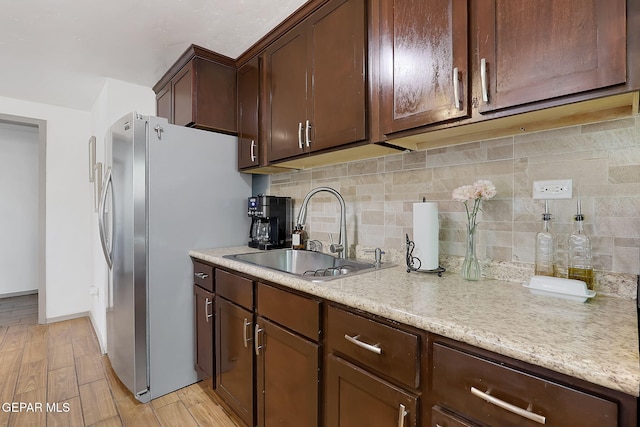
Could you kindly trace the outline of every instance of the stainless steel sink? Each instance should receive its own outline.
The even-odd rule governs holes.
[[[342,277],[374,271],[394,265],[389,263],[383,263],[378,266],[372,263],[349,259],[340,259],[324,253],[301,250],[285,249],[275,250],[223,256],[227,258],[295,275],[311,281],[325,281]]]

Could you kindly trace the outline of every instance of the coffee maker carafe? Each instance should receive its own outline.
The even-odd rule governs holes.
[[[283,197],[259,195],[248,198],[248,216],[252,219],[249,234],[250,239],[248,243],[249,247],[267,250],[271,249],[291,247],[292,220],[291,203],[291,197]]]

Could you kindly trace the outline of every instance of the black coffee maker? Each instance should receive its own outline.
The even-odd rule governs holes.
[[[279,197],[275,196],[257,195],[248,198],[248,216],[252,218],[250,230],[248,246],[251,247],[265,250],[291,247],[292,223],[292,210],[290,197]]]

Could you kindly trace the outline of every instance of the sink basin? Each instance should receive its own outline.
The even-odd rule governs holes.
[[[379,267],[372,263],[348,259],[341,259],[324,253],[301,250],[284,249],[223,256],[226,258],[295,275],[311,281],[324,281],[342,277],[374,271],[394,265],[389,263],[382,263]]]

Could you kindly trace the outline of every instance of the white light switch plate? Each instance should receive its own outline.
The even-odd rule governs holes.
[[[564,179],[562,180],[556,180],[534,181],[533,184],[533,199],[541,199],[545,200],[554,199],[572,199],[572,179]]]

